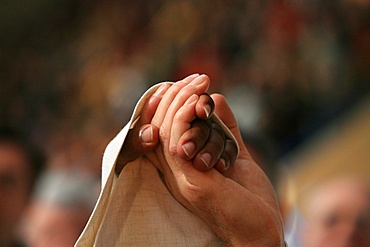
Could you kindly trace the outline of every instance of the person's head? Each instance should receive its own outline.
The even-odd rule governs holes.
[[[320,182],[309,189],[303,197],[301,204],[301,208],[305,222],[300,232],[301,240],[304,247],[321,247],[325,246],[340,247],[361,247],[370,246],[370,190],[368,185],[357,178],[353,177],[337,177]]]
[[[9,127],[0,127],[0,213],[0,242],[6,246],[14,241],[16,228],[23,211],[28,202],[35,181],[42,170],[45,163],[45,160],[41,152],[32,145],[26,140],[16,131]]]
[[[57,247],[73,246],[86,224],[90,215],[97,197],[98,179],[95,177],[80,171],[59,169],[52,169],[45,172],[39,180],[36,187],[32,200],[23,221],[22,228],[22,233],[23,239],[27,246],[34,247],[46,247],[50,246]]]

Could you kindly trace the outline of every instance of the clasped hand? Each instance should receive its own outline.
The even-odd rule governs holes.
[[[229,246],[283,246],[283,225],[275,193],[271,183],[261,169],[253,160],[244,144],[235,118],[224,97],[219,94],[206,95],[211,80],[205,75],[195,74],[173,84],[164,84],[148,99],[134,128],[129,132],[116,166],[116,173],[120,172],[126,163],[144,155],[159,169],[169,190],[178,201],[200,218]],[[227,135],[222,127],[210,118],[215,112],[236,138],[237,144]]]

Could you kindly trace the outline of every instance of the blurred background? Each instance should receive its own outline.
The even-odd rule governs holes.
[[[288,215],[302,182],[320,178],[343,165],[346,172],[354,167],[369,181],[370,175],[370,118],[369,94],[370,90],[370,0],[263,0],[259,1],[225,0],[114,0],[110,1],[92,0],[36,0],[32,1],[3,0],[0,9],[0,124],[14,127],[43,150],[47,158],[47,169],[81,171],[99,179],[102,154],[106,145],[127,122],[138,99],[149,86],[161,81],[175,81],[195,72],[208,74],[213,85],[209,91],[223,93],[235,112],[247,145],[279,191],[284,215]],[[312,174],[305,180],[301,178],[302,174]],[[349,153],[343,160],[340,154]]]

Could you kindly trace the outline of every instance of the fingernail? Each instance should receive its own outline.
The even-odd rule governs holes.
[[[211,106],[207,104],[207,106],[206,104],[203,108],[205,112],[207,118],[211,117],[210,116],[211,110]]]
[[[200,157],[201,161],[202,160],[206,167],[208,167],[212,157],[211,156],[209,153],[203,153]]]
[[[185,143],[183,146],[182,144],[182,148],[185,153],[188,157],[192,157],[191,156],[193,153],[195,149],[195,146],[193,142],[189,142]]]
[[[166,90],[167,86],[168,85],[164,84],[162,85],[158,88],[154,94],[154,96],[163,96]]]
[[[198,95],[194,94],[188,98],[184,104],[185,105],[189,105],[197,101],[198,99]]]
[[[230,166],[228,163],[227,165],[225,159],[221,158],[219,160],[225,169],[226,170],[228,170]]]
[[[139,136],[140,138],[142,143],[149,143],[153,141],[153,130],[152,126],[149,126],[145,128],[141,130],[140,129]]]
[[[190,83],[190,85],[199,85],[203,83],[206,76],[203,74],[199,76]]]

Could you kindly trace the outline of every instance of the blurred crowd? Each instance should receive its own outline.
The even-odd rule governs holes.
[[[257,1],[235,0],[113,0],[109,1],[93,0],[39,0],[30,2],[17,0],[4,2],[0,8],[0,58],[0,124],[17,129],[44,151],[46,158],[45,171],[56,171],[67,178],[76,173],[81,177],[99,178],[101,157],[106,145],[130,117],[132,109],[141,95],[149,86],[164,80],[175,81],[195,72],[208,74],[213,85],[209,91],[223,93],[235,112],[247,144],[276,186],[281,169],[290,169],[298,164],[285,165],[283,160],[293,154],[326,126],[341,117],[369,97],[370,81],[370,0],[331,0],[327,1],[289,0],[265,0]],[[36,218],[29,215],[48,211],[29,209],[25,222]],[[23,235],[33,240],[36,230]],[[39,194],[46,194],[36,189],[32,201],[37,199]],[[88,182],[93,192],[97,187]],[[369,160],[361,159],[365,164],[369,164]],[[91,213],[91,206],[85,210]],[[94,198],[96,191],[91,193]]]

